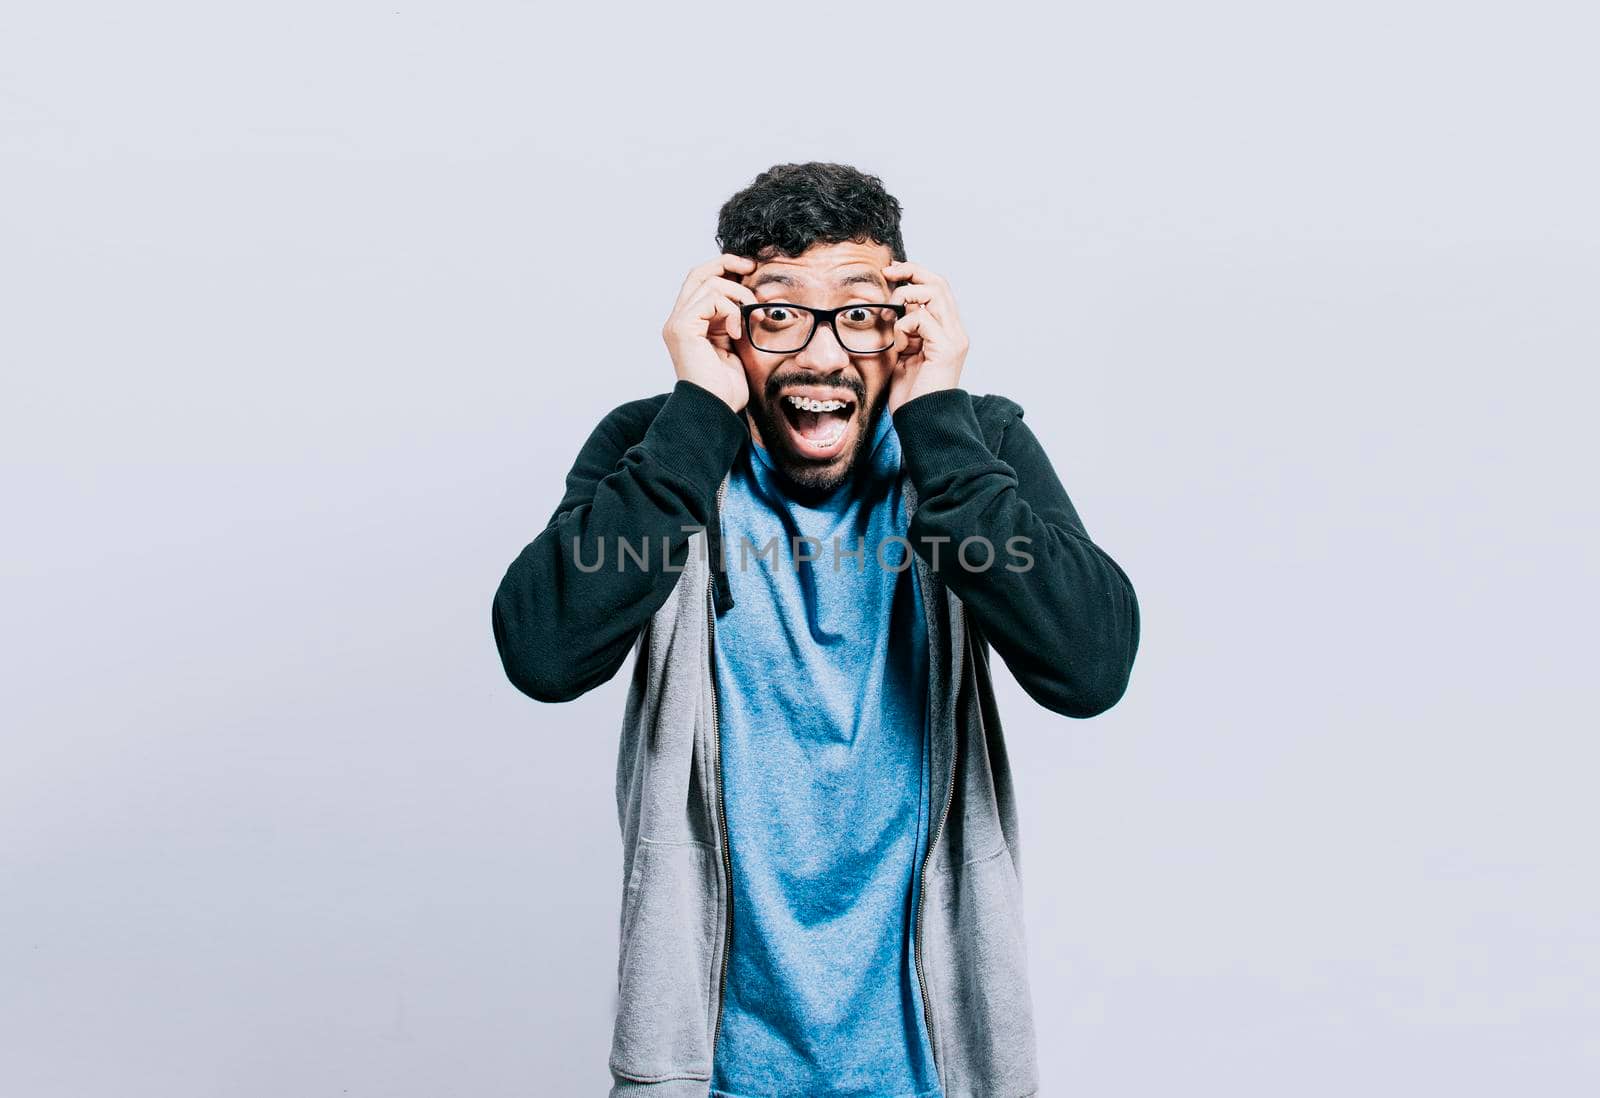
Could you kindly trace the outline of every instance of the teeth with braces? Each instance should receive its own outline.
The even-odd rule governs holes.
[[[812,412],[837,411],[847,407],[847,402],[840,400],[818,400],[801,396],[791,395],[786,397],[792,405],[800,409]]]

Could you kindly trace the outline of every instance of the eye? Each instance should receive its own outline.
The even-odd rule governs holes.
[[[893,324],[892,313],[879,306],[860,305],[849,307],[839,314],[839,321],[852,328],[862,329],[879,327],[886,322]]]
[[[788,326],[796,322],[798,318],[797,310],[781,305],[772,305],[753,311],[757,322],[774,329]]]

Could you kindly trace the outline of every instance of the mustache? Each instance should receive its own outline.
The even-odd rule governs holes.
[[[826,377],[820,377],[810,373],[799,373],[784,375],[775,373],[768,378],[764,388],[763,396],[767,404],[775,401],[781,390],[787,386],[816,385],[847,389],[855,396],[857,407],[865,406],[865,385],[857,378],[842,374]]]

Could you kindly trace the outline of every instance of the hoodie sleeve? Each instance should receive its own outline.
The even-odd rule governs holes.
[[[608,681],[621,667],[645,623],[667,600],[687,560],[689,538],[708,523],[715,493],[749,433],[743,419],[711,391],[681,378],[651,419],[654,400],[633,401],[611,411],[587,438],[566,478],[566,493],[546,527],[510,564],[492,600],[492,622],[495,641],[508,679],[523,693],[546,703],[571,700]],[[635,552],[648,551],[647,568],[621,553],[624,540]]]
[[[1043,707],[1070,717],[1090,717],[1109,709],[1124,695],[1139,641],[1139,611],[1133,586],[1119,565],[1090,538],[1041,445],[1018,413],[1005,428],[996,454],[985,443],[971,394],[960,388],[925,394],[899,406],[893,420],[919,501],[908,533],[914,547],[958,597],[1023,689]],[[965,567],[957,553],[962,541],[975,536],[987,540],[995,556],[987,568],[982,541],[969,546]]]

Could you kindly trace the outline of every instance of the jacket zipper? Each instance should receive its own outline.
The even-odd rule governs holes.
[[[719,702],[717,691],[715,655],[715,609],[714,592],[717,564],[708,553],[708,568],[710,572],[706,593],[707,603],[708,649],[712,706],[712,724],[717,795],[717,814],[723,860],[726,906],[727,911],[716,1016],[712,1038],[713,1061],[723,1013],[733,922],[733,893],[732,872],[724,801],[720,736]],[[720,524],[727,479],[719,485],[717,493],[718,520]]]
[[[939,1068],[938,1048],[935,1037],[923,962],[922,941],[923,910],[926,900],[926,883],[927,867],[943,831],[953,795],[955,776],[955,746],[953,742],[948,766],[950,773],[944,801],[936,831],[929,843],[920,869],[919,890],[914,932],[914,956],[924,1014],[924,1021],[928,1031],[931,1055],[937,1075]],[[964,641],[967,635],[965,604],[960,604],[960,614]]]

